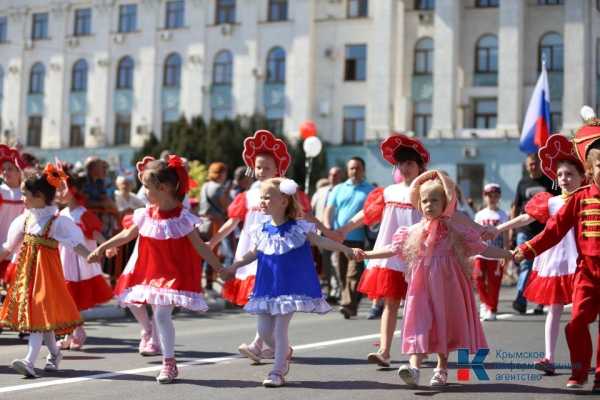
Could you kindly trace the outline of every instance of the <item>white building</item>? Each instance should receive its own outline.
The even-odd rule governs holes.
[[[583,103],[600,108],[600,0],[155,0],[82,0],[78,1],[0,0],[0,124],[4,140],[17,140],[29,146],[42,148],[140,146],[151,130],[160,136],[165,125],[182,115],[220,118],[242,114],[265,113],[276,130],[294,136],[300,123],[309,118],[316,122],[321,138],[335,144],[364,144],[386,136],[392,131],[412,131],[424,137],[436,159],[436,145],[444,156],[447,149],[458,144],[460,154],[477,160],[482,137],[512,149],[544,55],[549,69],[553,127],[570,133],[580,124],[578,111]],[[334,150],[346,154],[348,146]]]

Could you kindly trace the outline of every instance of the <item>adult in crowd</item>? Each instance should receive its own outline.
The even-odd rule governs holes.
[[[317,189],[311,200],[311,206],[315,216],[320,221],[325,225],[325,213],[327,205],[327,201],[334,187],[341,182],[343,173],[340,167],[331,167],[328,173],[328,177],[321,180],[317,183]],[[335,254],[335,263],[334,260],[334,253],[328,250],[320,249],[322,269],[322,286],[328,301],[333,301],[339,298],[340,293],[333,293],[331,283],[332,277],[336,283],[336,290],[340,291],[340,279],[334,267],[338,260],[338,254]]]
[[[233,177],[233,183],[232,183],[229,195],[230,198],[233,199],[239,194],[249,189],[249,188],[252,183],[252,178],[245,173],[247,168],[243,166],[239,166],[234,170]]]
[[[324,224],[327,229],[337,229],[343,226],[357,213],[362,210],[365,201],[368,195],[374,188],[371,184],[365,181],[365,161],[359,157],[352,157],[346,165],[348,180],[334,187],[327,200],[327,205],[324,218]],[[342,286],[342,292],[340,313],[347,319],[357,314],[359,298],[357,288],[364,266],[363,262],[348,259],[344,254],[340,254],[339,261],[339,270]],[[347,247],[365,249],[366,234],[362,227],[349,232],[344,242]]]
[[[232,201],[229,195],[230,187],[226,184],[228,171],[227,165],[222,162],[214,162],[209,165],[208,170],[207,180],[203,185],[200,191],[199,206],[199,214],[209,221],[209,229],[208,234],[211,238],[218,231],[227,219],[227,208]],[[222,241],[218,252],[220,256],[230,262],[232,261],[233,255],[230,242],[227,238]],[[206,280],[206,284],[205,288],[207,292],[212,292],[214,279],[212,268],[205,262]]]
[[[553,182],[541,172],[540,161],[536,152],[528,155],[525,161],[525,166],[527,173],[518,183],[517,185],[515,198],[511,210],[511,220],[523,213],[526,204],[535,194],[542,192],[549,192],[555,195],[559,194],[558,188],[554,188]],[[527,309],[527,301],[523,295],[525,290],[533,262],[529,260],[524,260],[519,265],[519,276],[517,284],[517,296],[513,303],[513,308],[521,314],[525,314]],[[509,233],[509,243],[516,239],[517,246],[529,240],[542,231],[543,225],[537,221]],[[543,306],[538,306],[533,313],[539,314],[543,314]]]
[[[118,212],[122,214],[127,214],[133,212],[135,209],[144,207],[145,203],[139,198],[132,193],[133,188],[133,184],[132,179],[128,177],[123,175],[119,175],[116,179],[116,185],[117,189],[115,192],[115,200]]]

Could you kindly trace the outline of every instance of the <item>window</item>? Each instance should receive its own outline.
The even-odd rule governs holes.
[[[564,68],[563,61],[563,44],[562,37],[557,33],[552,32],[546,34],[541,38],[539,46],[539,60],[538,71],[541,71],[542,62],[546,61],[546,67],[549,72],[562,72]]]
[[[215,57],[213,68],[213,79],[212,77],[213,84],[224,84],[231,85],[232,81],[233,69],[233,58],[230,51],[225,50],[221,50]]]
[[[114,145],[130,145],[131,123],[131,114],[116,114],[115,125],[115,134]]]
[[[72,70],[71,89],[72,92],[83,92],[87,91],[87,84],[88,66],[86,61],[80,58],[74,65]]]
[[[476,3],[476,7],[482,8],[491,7],[498,7],[499,5],[499,0],[477,0]]]
[[[496,129],[497,107],[497,99],[476,99],[474,102],[474,128],[479,129]]]
[[[172,53],[166,58],[164,67],[163,84],[164,87],[174,87],[179,88],[181,81],[181,67],[182,61],[180,56],[176,53]]]
[[[540,5],[559,5],[563,4],[563,0],[537,0],[537,4]]]
[[[269,0],[268,11],[268,21],[284,21],[288,19],[288,0]]]
[[[132,58],[128,56],[125,56],[119,61],[117,69],[117,76],[116,89],[133,89],[133,82],[134,62]]]
[[[119,6],[119,13],[118,32],[123,33],[135,32],[137,29],[137,4],[127,4]]]
[[[498,44],[497,37],[493,35],[483,35],[478,41],[476,46],[475,63],[475,67],[474,86],[497,86],[498,61]]]
[[[368,17],[368,0],[348,0],[347,7],[347,18],[353,18]]]
[[[32,66],[30,73],[29,92],[31,94],[44,94],[45,74],[45,69],[42,63],[37,63]]]
[[[7,17],[0,17],[0,43],[8,41],[7,40]]]
[[[457,185],[460,189],[464,201],[468,204],[470,198],[476,205],[480,205],[482,202],[483,185],[485,173],[485,164],[457,164]]]
[[[346,49],[345,53],[346,57],[345,64],[345,70],[344,79],[347,81],[362,81],[366,80],[366,69],[367,45],[346,45]]]
[[[42,116],[31,116],[28,118],[27,139],[27,145],[30,146],[39,147],[41,144],[42,122]]]
[[[266,122],[267,128],[270,132],[280,135],[284,134],[283,133],[284,120],[281,118],[275,118],[271,119],[267,118]]]
[[[267,60],[267,68],[266,83],[285,83],[285,72],[286,64],[285,66],[286,58],[285,52],[281,47],[276,47],[271,50],[268,55]]]
[[[560,102],[555,102],[551,104],[550,117],[550,132],[554,133],[560,131],[562,127],[562,101],[558,101]]]
[[[413,129],[416,136],[421,137],[426,137],[431,130],[432,120],[432,105],[431,101],[422,101],[414,103],[413,122]]]
[[[433,10],[435,7],[435,0],[415,0],[415,9],[418,10]]]
[[[217,0],[216,9],[215,24],[217,25],[227,23],[235,23],[236,0]]]
[[[34,13],[32,16],[32,37],[31,35],[32,40],[47,39],[48,37],[48,13]]]
[[[73,116],[71,120],[70,131],[69,143],[70,147],[83,147],[84,145],[85,120],[85,116]]]
[[[166,10],[165,29],[172,29],[181,28],[184,26],[184,22],[185,4],[184,0],[171,0],[166,3]]]
[[[91,24],[92,12],[90,8],[81,9],[75,10],[74,36],[83,36],[91,34]]]
[[[345,106],[343,109],[343,144],[355,144],[364,142],[365,136],[365,106]]]
[[[431,75],[433,71],[433,54],[434,46],[433,39],[426,37],[421,39],[417,42],[415,46],[414,65],[414,75]]]

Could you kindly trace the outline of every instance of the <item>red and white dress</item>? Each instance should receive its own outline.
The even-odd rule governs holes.
[[[402,183],[391,185],[385,188],[378,188],[371,192],[364,203],[364,223],[370,225],[381,221],[379,232],[373,250],[380,250],[391,244],[393,236],[399,227],[413,225],[421,220],[421,213],[410,204],[409,187]],[[397,255],[387,259],[371,259],[362,275],[358,290],[367,295],[370,299],[391,298],[399,300],[404,299],[406,295],[407,285],[404,274],[407,265]]]
[[[9,228],[11,224],[17,217],[23,213],[25,207],[21,198],[21,192],[20,188],[10,188],[6,183],[0,184],[0,243],[4,243],[6,241]],[[0,277],[5,277],[5,281],[9,281],[11,273],[5,274],[10,263],[10,260],[0,261]],[[11,268],[12,271],[15,268]]]
[[[524,295],[531,302],[544,305],[561,304],[565,305],[572,303],[574,276],[577,265],[578,253],[573,229],[571,229],[558,244],[534,258],[532,270]],[[550,217],[556,215],[565,202],[565,198],[561,196],[553,196],[547,192],[543,192],[536,195],[528,202],[525,209],[526,213],[544,225]]]
[[[200,219],[183,207],[167,211],[162,211],[153,206],[134,210],[132,221],[138,229],[139,235],[134,251],[116,285],[115,294],[122,306],[145,304],[175,306],[197,311],[206,311],[208,307],[203,297],[201,285],[202,272],[201,265],[202,260],[187,236],[194,230]]]
[[[228,217],[244,221],[237,245],[234,260],[239,260],[254,247],[249,234],[254,225],[268,222],[271,219],[260,210],[260,182],[253,183],[250,189],[237,195],[228,208]],[[232,303],[242,306],[246,304],[253,289],[255,280],[257,266],[257,262],[255,261],[236,270],[235,278],[228,281],[223,285],[222,297]]]
[[[100,264],[96,263],[88,263],[86,259],[77,254],[72,248],[60,245],[59,248],[63,272],[67,287],[79,310],[85,310],[106,302],[112,299],[113,295],[112,290],[102,275],[102,270]],[[97,246],[95,239],[93,238],[94,232],[100,232],[102,228],[102,223],[95,215],[82,206],[72,209],[67,207],[60,211],[60,215],[72,220],[82,231],[85,241],[85,247],[92,252]]]

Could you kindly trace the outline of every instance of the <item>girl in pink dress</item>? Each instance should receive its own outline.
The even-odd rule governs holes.
[[[0,186],[0,244],[6,241],[9,228],[13,220],[23,213],[25,207],[21,197],[21,192],[20,188],[21,182],[21,173],[20,169],[23,164],[18,151],[3,144],[0,144],[0,176],[3,182]],[[10,273],[5,275],[11,260],[4,260],[0,262],[0,284],[10,281]],[[9,270],[13,271],[14,267]]]
[[[80,256],[71,247],[59,245],[60,256],[64,276],[67,287],[79,311],[86,310],[109,301],[113,296],[112,288],[108,284],[103,276],[100,264],[96,263],[89,264],[85,258]],[[56,201],[65,207],[61,210],[60,215],[72,220],[80,229],[84,237],[85,245],[90,251],[96,248],[97,244],[106,241],[101,233],[102,223],[95,214],[89,211],[82,205],[85,200],[81,192],[83,181],[68,174],[66,185],[61,189],[57,191]],[[56,344],[62,349],[81,350],[87,336],[84,328],[81,324],[72,333],[67,335]]]
[[[511,253],[506,250],[488,246],[481,240],[481,232],[470,225],[459,223],[457,218],[451,218],[455,212],[457,199],[455,185],[448,176],[439,171],[433,170],[422,174],[412,182],[410,197],[412,205],[422,213],[424,218],[420,222],[409,227],[400,227],[394,235],[392,244],[383,250],[363,252],[366,258],[384,258],[399,256],[408,264],[407,275],[408,286],[402,333],[402,352],[410,355],[409,365],[402,365],[397,373],[410,386],[418,386],[422,360],[428,353],[437,353],[438,363],[430,382],[432,386],[447,385],[448,352],[464,347],[472,353],[488,347],[478,315],[470,280],[471,273],[468,257],[478,254],[496,258],[511,259]],[[358,257],[362,251],[355,249]]]
[[[424,172],[430,157],[428,152],[419,140],[400,134],[395,134],[384,140],[380,146],[382,157],[394,167],[394,180],[398,182],[385,188],[374,189],[368,196],[362,211],[356,215],[343,227],[338,230],[344,235],[364,224],[369,225],[380,223],[379,232],[374,247],[375,251],[381,249],[392,243],[392,236],[401,225],[407,227],[421,221],[421,214],[410,202],[409,186],[420,173]],[[384,367],[390,367],[390,350],[396,326],[399,307],[406,294],[407,287],[405,279],[406,263],[397,256],[370,260],[360,280],[358,290],[374,300],[384,299],[384,306],[380,327],[381,336],[379,350],[367,355],[368,362]]]
[[[202,241],[196,228],[199,219],[182,206],[182,202],[188,190],[188,176],[182,160],[178,156],[170,155],[168,161],[154,160],[143,166],[142,180],[150,206],[135,210],[132,220],[134,224],[102,244],[90,255],[87,262],[97,262],[106,250],[123,245],[139,237],[137,248],[116,285],[115,293],[121,304],[133,306],[151,305],[153,310],[154,324],[159,337],[163,359],[163,367],[156,379],[158,383],[171,383],[179,375],[174,354],[175,332],[171,314],[175,306],[197,311],[204,311],[208,309],[201,291],[201,255],[218,272],[222,267],[218,259]]]
[[[555,372],[554,355],[560,327],[560,318],[564,305],[572,303],[574,276],[577,265],[578,254],[573,229],[557,245],[535,257],[524,295],[531,302],[547,306],[548,311],[545,323],[545,357],[533,363],[535,368],[552,376]],[[584,169],[575,152],[572,142],[562,135],[555,134],[550,136],[545,145],[539,151],[542,171],[551,179],[557,182],[562,191],[562,195],[554,196],[546,192],[539,193],[532,198],[525,207],[525,213],[497,227],[500,232],[521,227],[536,221],[545,224],[550,217],[556,214],[565,203],[571,193],[577,190],[585,181],[585,174]]]

